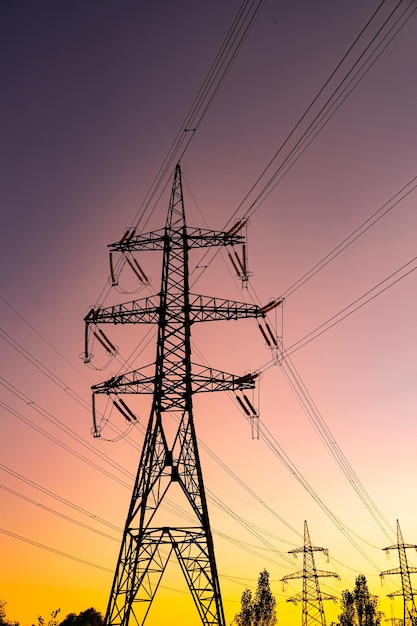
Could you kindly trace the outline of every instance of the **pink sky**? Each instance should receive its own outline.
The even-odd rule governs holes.
[[[90,386],[107,378],[121,367],[115,360],[101,372],[82,364],[83,318],[108,281],[107,244],[117,240],[133,220],[239,8],[240,2],[117,3],[96,1],[67,3],[14,1],[0,6],[2,109],[2,295],[1,480],[1,553],[0,598],[7,601],[7,616],[28,626],[60,606],[63,615],[93,607],[105,611],[148,412],[148,399],[135,399],[141,425],[120,441],[112,443],[91,438]],[[382,549],[396,540],[390,528],[379,528],[331,457],[286,379],[293,366],[351,467],[391,527],[399,518],[405,541],[417,544],[417,528],[413,498],[416,474],[416,272],[410,274],[309,343],[292,352],[293,345],[416,257],[416,193],[412,191],[379,221],[322,270],[292,293],[291,286],[416,176],[416,85],[417,19],[414,13],[325,127],[251,217],[248,232],[249,267],[253,275],[248,293],[232,275],[226,258],[216,257],[193,287],[193,292],[247,301],[254,293],[262,303],[285,293],[284,342],[292,361],[265,370],[260,383],[260,421],[360,549],[356,550],[263,440],[252,440],[249,427],[235,402],[226,393],[195,397],[195,412],[227,624],[237,611],[244,587],[253,587],[262,568],[269,570],[280,623],[300,624],[301,609],[285,602],[302,588],[294,581],[283,593],[280,578],[302,566],[286,562],[287,551],[302,545],[303,521],[308,521],[312,543],[330,549],[330,564],[318,557],[317,567],[338,572],[342,581],[325,580],[322,589],[338,596],[362,572],[381,599],[401,585],[393,576],[381,590],[378,572],[398,566],[395,553],[388,562]],[[378,6],[377,2],[296,1],[285,7],[280,3],[267,2],[182,159],[188,225],[221,229],[232,219],[243,217],[256,193],[237,210],[243,199]],[[253,320],[201,325],[193,333],[194,349],[215,368],[238,374],[260,369],[271,357]],[[171,564],[147,623],[155,626],[169,613],[171,624],[197,625],[198,618],[176,563]],[[125,359],[149,331],[142,327],[108,329]],[[161,258],[156,254],[142,254],[138,260],[152,279],[151,290],[159,291]],[[154,209],[145,230],[163,227],[169,200],[168,188]],[[136,368],[153,360],[155,348],[150,335],[150,344],[132,365]],[[127,301],[143,295],[112,292],[105,303]],[[339,605],[326,605],[327,622],[337,619]],[[103,368],[108,360],[98,349],[94,363]],[[381,11],[380,23],[395,6],[388,1]],[[135,285],[126,270],[123,286],[129,291]],[[254,530],[253,534],[228,512],[227,507]],[[400,617],[402,604],[396,599],[393,611]],[[390,617],[391,603],[384,601],[385,616]],[[398,277],[417,266],[414,260]]]

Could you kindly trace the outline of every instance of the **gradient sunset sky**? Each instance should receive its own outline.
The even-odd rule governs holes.
[[[259,571],[268,568],[280,624],[301,624],[301,608],[286,601],[301,590],[301,581],[293,581],[283,590],[280,578],[303,567],[287,552],[302,545],[304,519],[308,522],[312,543],[330,550],[330,563],[317,553],[317,568],[336,572],[342,580],[322,579],[322,591],[339,596],[363,572],[387,617],[402,615],[401,599],[390,602],[384,596],[402,587],[399,577],[389,576],[381,588],[379,572],[399,566],[395,551],[387,561],[383,548],[396,542],[395,527],[399,518],[405,542],[417,544],[415,489],[417,474],[416,312],[417,306],[417,80],[417,5],[412,1],[330,0],[265,1],[243,44],[196,130],[183,131],[183,122],[241,6],[241,1],[3,0],[0,5],[2,279],[1,284],[1,383],[0,598],[7,601],[7,617],[28,626],[60,607],[62,616],[92,607],[105,612],[149,409],[149,398],[128,399],[140,418],[139,425],[118,441],[111,441],[126,424],[113,412],[101,439],[91,437],[90,387],[120,370],[124,358],[130,371],[154,360],[154,328],[105,328],[121,353],[112,363],[98,345],[90,368],[83,364],[83,319],[92,305],[123,302],[144,296],[127,266],[120,277],[120,288],[109,290],[108,244],[118,240],[135,219],[178,132],[193,133],[181,160],[188,225],[219,230],[250,213],[247,231],[250,286],[243,290],[226,256],[193,255],[193,292],[262,304],[284,294],[284,316],[269,314],[270,326],[275,324],[289,356],[276,366],[254,320],[200,325],[193,332],[195,360],[234,374],[263,371],[255,401],[261,417],[261,438],[252,439],[251,429],[232,394],[200,394],[193,402],[227,624],[233,621],[244,587],[255,588]],[[171,562],[146,624],[192,626],[200,622],[178,565]],[[146,213],[145,232],[164,226],[174,162]],[[348,74],[344,89],[323,125],[316,126],[284,169],[278,169]],[[151,279],[150,292],[159,292],[161,256],[143,253],[137,259]],[[325,605],[328,624],[338,616],[339,604]],[[353,44],[374,14],[374,19],[357,44]],[[268,194],[259,194],[277,172]]]

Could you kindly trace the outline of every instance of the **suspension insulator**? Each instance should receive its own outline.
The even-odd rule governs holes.
[[[111,251],[109,254],[110,274],[111,278],[111,282],[112,286],[116,286],[118,283],[115,277],[113,261],[113,256]]]
[[[262,326],[258,323],[258,327],[264,339],[268,346],[269,347],[271,347],[271,343]]]
[[[117,352],[117,348],[114,345],[110,340],[100,328],[97,328],[97,330],[100,334],[102,338],[106,341],[111,350],[112,351],[116,353]]]
[[[118,398],[120,403],[124,408],[130,416],[133,421],[137,421],[137,416],[133,413],[128,405],[124,402],[122,398]]]
[[[88,321],[92,318],[94,317],[94,307],[92,307],[89,311],[87,315],[85,316],[84,321]]]
[[[244,266],[242,262],[242,260],[237,253],[235,249],[234,254],[235,252],[235,257],[241,270],[241,271],[237,273],[240,274],[242,273],[245,274]]]
[[[122,415],[128,422],[132,422],[131,418],[116,401],[113,401],[113,405]]]
[[[148,277],[144,272],[142,268],[134,256],[133,259],[133,260],[136,266],[142,277],[142,282],[149,283],[149,279]]]
[[[246,394],[243,394],[243,397],[250,410],[252,411],[253,416],[257,417],[257,412],[256,410],[250,401]]]
[[[119,244],[123,244],[125,242],[129,235],[130,231],[130,229],[127,229],[123,235],[119,242]]]
[[[256,373],[250,373],[236,379],[235,378],[234,384],[235,382],[236,387],[240,387],[243,385],[252,383],[258,376],[258,373],[254,372]]]
[[[263,315],[277,307],[283,304],[284,300],[284,298],[280,297],[275,300],[260,308],[259,312],[262,316]]]
[[[143,283],[144,281],[136,266],[132,262],[128,256],[125,257],[128,263],[132,270],[135,274],[139,281]]]
[[[126,243],[131,241],[131,240],[134,236],[136,232],[136,226],[135,229],[134,227],[128,236],[125,241],[126,241]]]
[[[92,408],[93,428],[93,436],[96,438],[100,437],[100,429],[97,425],[96,415],[95,400],[95,395],[93,392],[92,397]]]
[[[235,395],[236,399],[247,416],[251,417],[251,414],[247,407],[244,403],[239,396]]]
[[[84,356],[84,363],[89,363],[90,361],[90,355],[88,349],[88,324],[85,324],[85,337]]]
[[[238,277],[239,275],[240,277],[240,272],[231,254],[229,252],[228,254],[229,258]]]
[[[265,321],[265,325],[268,332],[275,347],[279,346],[278,345],[276,338],[272,332],[272,331],[267,321]]]
[[[244,243],[242,246],[242,262],[243,272],[245,276],[247,273],[247,261],[246,250],[246,246]]]
[[[94,336],[100,343],[106,351],[107,352],[115,354],[117,353],[117,349],[114,345],[107,337],[103,331],[101,329],[97,328],[97,330],[94,330],[93,333]]]
[[[243,219],[241,220],[240,220],[230,229],[225,234],[226,237],[230,237],[237,234],[247,223],[247,219]]]

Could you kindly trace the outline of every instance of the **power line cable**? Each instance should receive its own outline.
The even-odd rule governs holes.
[[[121,528],[107,521],[95,514],[53,492],[36,482],[24,476],[12,469],[0,463],[0,469],[20,481],[24,483],[66,506],[71,508],[84,515],[116,531],[121,532]]]
[[[168,175],[178,161],[182,158],[195,135],[210,106],[246,39],[254,23],[266,0],[244,0],[193,102],[189,111],[186,116],[143,201],[132,223],[137,230],[153,202],[153,208],[151,214],[157,205],[168,183]],[[105,285],[96,302],[101,301],[108,293],[108,287]],[[124,262],[123,257],[119,262],[116,272]],[[141,227],[145,226],[150,216]]]
[[[342,87],[364,56],[389,24],[404,1],[400,0],[358,57],[318,112],[287,155],[251,203],[244,216],[248,218],[252,216],[259,206],[261,199],[266,193],[270,193],[272,184],[294,156],[305,141],[318,126],[339,98]],[[236,215],[248,198],[250,194],[261,181],[312,108],[331,81],[335,74],[359,41],[374,19],[385,1],[384,0],[370,19],[331,75],[283,143],[281,145],[247,194],[234,212],[231,219]],[[370,51],[369,56],[354,77],[361,76],[361,72],[366,72],[366,65],[392,31],[397,25],[397,29],[377,57],[378,58],[415,12],[417,8],[411,3],[383,36],[374,49]],[[349,95],[359,82],[361,77],[347,94]],[[405,21],[401,24],[397,24],[405,15]],[[408,16],[406,14],[411,8],[412,10]],[[342,94],[348,87],[344,87]],[[321,131],[325,124],[320,127]],[[318,132],[313,137],[317,136]]]
[[[400,0],[362,52],[324,104],[286,156],[284,156],[280,164],[245,212],[243,219],[249,219],[296,162],[363,78],[393,40],[417,10],[417,6],[413,7],[413,3],[409,4],[395,21],[370,53],[367,59],[342,90],[342,86],[371,45],[388,25],[404,0]],[[383,0],[363,29],[299,120],[252,186],[229,219],[225,228],[233,219],[265,176],[272,165],[290,140],[349,55],[354,49],[362,36],[367,30],[386,1]],[[211,253],[205,251],[199,264],[203,273],[211,261],[206,264],[202,265],[203,260]],[[347,93],[335,108],[338,101],[347,90]],[[387,38],[388,40],[381,50],[377,52]],[[211,260],[220,252],[216,251],[213,255]],[[376,55],[375,59],[369,64],[370,59]],[[403,23],[398,22],[404,18]],[[394,29],[393,35],[389,36]]]
[[[323,334],[345,319],[382,294],[402,280],[410,275],[417,269],[417,265],[410,268],[408,267],[417,260],[417,256],[411,259],[384,279],[360,296],[350,304],[342,309],[326,321],[319,325],[318,327],[290,346],[286,352],[289,356]],[[400,272],[405,272],[400,276],[392,281]],[[390,284],[384,284],[391,280]]]
[[[282,295],[287,298],[314,276],[351,245],[379,221],[395,208],[417,188],[417,176],[416,175],[359,226],[326,255],[307,272],[291,285]]]
[[[114,572],[108,568],[73,555],[67,553],[52,547],[46,545],[13,532],[7,530],[3,528],[0,528],[0,532],[6,535],[24,542],[52,553],[57,555],[77,562],[81,564],[90,566],[100,570],[112,573]]]

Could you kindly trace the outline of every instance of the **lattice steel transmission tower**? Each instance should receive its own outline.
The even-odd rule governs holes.
[[[400,574],[401,578],[401,589],[395,592],[388,594],[388,597],[403,596],[404,603],[403,618],[403,626],[415,626],[417,623],[417,612],[414,598],[417,592],[413,590],[411,582],[411,573],[417,573],[417,568],[408,564],[406,550],[412,548],[417,550],[417,545],[404,543],[399,522],[397,519],[397,544],[383,548],[387,552],[394,549],[398,550],[399,560],[399,567],[381,572],[380,576],[382,579],[385,575]]]
[[[328,560],[328,550],[322,547],[312,546],[308,528],[307,521],[304,521],[304,546],[290,551],[289,554],[293,554],[296,558],[299,553],[303,553],[303,569],[282,578],[283,583],[296,579],[302,579],[303,583],[302,593],[287,599],[287,601],[296,604],[301,601],[302,603],[302,626],[315,626],[319,624],[322,626],[326,626],[326,621],[323,606],[323,600],[331,600],[336,601],[335,597],[329,594],[321,592],[319,582],[319,577],[331,577],[340,579],[337,573],[321,570],[317,570],[314,557],[314,552],[319,551],[324,553]]]
[[[153,400],[136,479],[128,512],[105,620],[107,626],[128,626],[131,617],[139,626],[145,622],[171,555],[175,555],[183,573],[202,622],[206,626],[225,626],[225,622],[193,415],[193,394],[201,392],[233,390],[242,394],[255,386],[256,373],[239,377],[191,362],[191,328],[194,323],[219,320],[265,317],[266,313],[283,301],[278,299],[264,307],[193,294],[189,290],[189,250],[215,246],[244,245],[240,222],[226,232],[186,227],[180,165],[176,165],[165,228],[137,236],[134,230],[126,232],[120,241],[110,246],[110,253],[120,252],[133,264],[136,260],[131,253],[140,251],[161,250],[163,254],[161,287],[159,295],[105,308],[92,309],[86,317],[86,361],[89,357],[88,338],[92,332],[99,338],[97,324],[157,324],[156,363],[114,377],[93,387],[93,415],[96,394],[105,394],[117,399],[120,394],[152,394]],[[174,484],[185,496],[193,522],[184,525],[160,523],[161,506]],[[167,429],[167,413],[176,419],[174,433]],[[129,411],[126,403],[119,398],[119,410]]]

